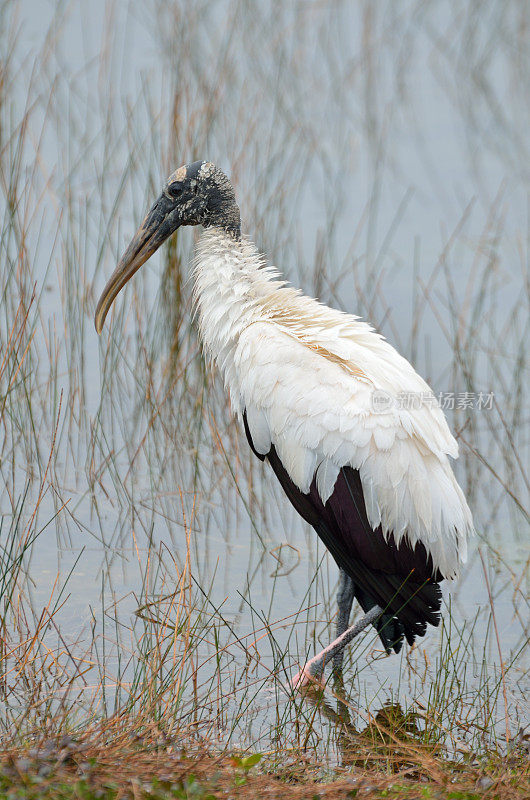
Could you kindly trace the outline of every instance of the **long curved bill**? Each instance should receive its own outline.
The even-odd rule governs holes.
[[[95,327],[98,334],[102,331],[106,316],[113,302],[121,290],[134,274],[181,224],[178,206],[175,201],[162,194],[155,203],[145,218],[125,252],[107,283],[98,302],[95,315]]]

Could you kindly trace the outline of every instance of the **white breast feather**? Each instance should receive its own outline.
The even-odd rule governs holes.
[[[450,432],[443,413],[435,403],[409,409],[393,406],[383,413],[373,412],[372,391],[381,389],[395,399],[403,392],[430,394],[428,385],[386,340],[357,318],[328,308],[277,281],[277,272],[265,264],[249,241],[238,243],[214,229],[204,233],[197,250],[195,291],[201,335],[206,347],[221,369],[236,413],[245,412],[256,452],[266,455],[272,443],[291,479],[302,492],[308,492],[316,471],[317,488],[324,503],[329,499],[341,466],[350,465],[360,473],[369,521],[374,528],[381,524],[385,536],[392,532],[398,544],[404,536],[412,544],[421,540],[444,576],[451,577],[466,559],[466,538],[474,532],[471,514],[451,469],[447,456],[458,457],[458,446]]]

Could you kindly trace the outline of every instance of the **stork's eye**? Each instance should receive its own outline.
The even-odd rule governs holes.
[[[173,183],[168,185],[167,190],[168,195],[175,198],[179,196],[182,192],[183,188],[182,184],[178,182]]]

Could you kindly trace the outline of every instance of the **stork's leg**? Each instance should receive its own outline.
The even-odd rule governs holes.
[[[300,672],[293,678],[292,683],[293,688],[300,688],[308,684],[314,679],[319,677],[322,673],[326,664],[356,636],[369,625],[375,622],[383,612],[380,606],[375,605],[368,611],[362,619],[349,628],[322,651],[308,661]]]
[[[339,587],[337,593],[338,614],[336,626],[336,640],[347,630],[354,596],[354,582],[348,574],[340,568],[339,579]],[[344,647],[336,652],[333,658],[333,671],[336,673],[341,673],[344,654]]]

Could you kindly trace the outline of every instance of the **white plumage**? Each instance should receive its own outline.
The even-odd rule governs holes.
[[[253,244],[245,238],[238,242],[220,228],[209,228],[200,236],[195,262],[195,295],[200,333],[205,347],[221,370],[235,412],[241,417],[245,408],[255,450],[265,455],[273,444],[292,482],[306,494],[316,473],[318,491],[325,504],[332,492],[340,467],[350,465],[360,473],[368,518],[373,529],[380,524],[386,538],[392,532],[398,545],[404,536],[412,545],[421,541],[444,577],[454,576],[467,554],[467,537],[474,531],[470,510],[453,474],[448,457],[458,457],[458,446],[437,403],[432,400],[407,409],[398,402],[404,393],[432,397],[430,387],[381,335],[356,317],[329,308],[286,285],[274,268],[267,266]],[[373,410],[373,392],[386,392],[392,404],[384,411]]]

